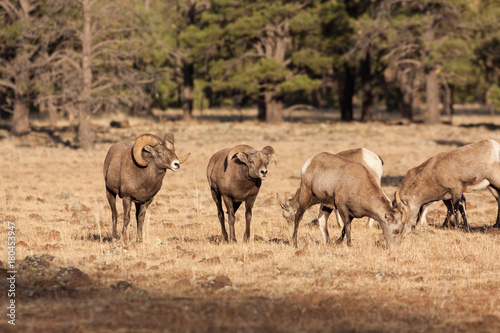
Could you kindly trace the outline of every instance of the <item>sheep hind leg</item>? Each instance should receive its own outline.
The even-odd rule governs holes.
[[[116,239],[120,238],[117,231],[117,218],[116,197],[116,193],[112,192],[107,186],[106,189],[106,196],[110,206],[112,215],[112,237]]]
[[[492,194],[493,194],[497,201],[497,216],[495,224],[491,227],[496,228],[500,228],[500,197],[499,192],[500,194],[500,189],[497,187],[489,186],[488,188]]]
[[[221,226],[221,230],[222,236],[224,241],[228,242],[228,234],[225,227],[225,223],[224,212],[222,206],[222,199],[220,194],[212,189],[211,190],[212,197],[217,207],[218,214],[218,218]]]
[[[455,226],[455,222],[453,220],[454,212],[453,205],[451,200],[443,200],[443,203],[446,205],[447,209],[447,214],[444,221],[442,226],[443,228],[447,228],[451,226]]]
[[[458,209],[461,215],[464,228],[469,231],[470,230],[470,226],[467,219],[466,214],[466,199],[464,195],[462,195],[458,205]]]
[[[351,223],[352,219],[349,213],[346,209],[342,209],[340,210],[339,211],[340,215],[344,223],[344,226],[341,233],[340,237],[336,239],[336,244],[341,244],[346,236],[347,240],[347,244],[348,246],[352,246],[351,233]]]

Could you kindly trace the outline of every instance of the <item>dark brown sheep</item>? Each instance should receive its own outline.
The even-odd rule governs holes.
[[[113,237],[118,239],[117,226],[116,194],[123,200],[124,215],[122,237],[126,236],[126,230],[130,220],[131,203],[134,202],[136,207],[137,231],[137,241],[142,241],[142,229],[145,216],[148,207],[160,189],[167,169],[178,171],[181,163],[185,162],[190,154],[177,158],[174,146],[174,137],[173,133],[167,133],[163,139],[155,135],[149,134],[142,135],[136,139],[135,143],[124,142],[115,144],[111,146],[106,156],[103,169],[106,187],[106,195],[111,208],[113,227]]]
[[[207,177],[213,199],[217,207],[219,219],[224,240],[228,241],[228,234],[225,228],[224,212],[222,206],[223,200],[228,213],[229,235],[229,241],[236,241],[234,226],[235,220],[235,213],[243,202],[245,202],[246,211],[245,215],[246,221],[246,226],[243,240],[248,241],[250,237],[250,225],[252,217],[252,208],[262,183],[267,177],[268,172],[267,170],[268,164],[275,162],[277,158],[274,149],[268,145],[259,152],[247,145],[239,145],[232,148],[226,148],[214,154],[211,158],[207,167]]]

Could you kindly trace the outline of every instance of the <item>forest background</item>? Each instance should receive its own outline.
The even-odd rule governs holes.
[[[113,0],[0,0],[0,111],[3,125],[14,135],[22,135],[30,132],[30,114],[47,113],[52,127],[61,118],[69,120],[77,134],[76,146],[92,150],[94,142],[91,120],[94,115],[105,112],[136,114],[182,107],[182,120],[193,120],[193,110],[257,107],[257,119],[271,123],[281,123],[285,111],[300,108],[339,111],[341,121],[353,121],[355,108],[360,107],[360,121],[372,121],[375,108],[400,112],[403,119],[433,124],[441,122],[440,114],[452,114],[455,103],[479,103],[492,111],[500,106],[500,1],[496,0],[380,0],[325,1],[317,0],[286,1],[268,0],[245,1],[227,0]]]

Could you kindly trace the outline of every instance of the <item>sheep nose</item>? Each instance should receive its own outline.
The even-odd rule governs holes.
[[[180,167],[180,162],[177,160],[176,160],[172,162],[172,169],[175,171],[179,169]]]
[[[261,170],[260,173],[262,178],[265,178],[267,175],[267,170]]]

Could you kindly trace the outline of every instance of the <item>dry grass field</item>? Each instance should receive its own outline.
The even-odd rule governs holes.
[[[456,115],[452,125],[426,126],[415,124],[407,126],[387,125],[382,122],[342,124],[327,116],[321,120],[297,114],[294,121],[272,126],[253,121],[250,113],[229,113],[220,119],[207,113],[197,121],[187,124],[160,117],[155,121],[149,118],[129,118],[131,127],[123,129],[109,128],[110,118],[95,119],[97,149],[88,153],[67,147],[64,143],[75,135],[62,129],[51,133],[36,130],[21,139],[0,135],[0,201],[2,285],[6,287],[7,249],[7,221],[15,222],[17,260],[16,327],[9,325],[5,313],[0,318],[0,332],[190,332],[194,331],[289,332],[500,332],[500,231],[491,228],[497,215],[496,201],[488,191],[467,194],[467,212],[473,232],[440,228],[446,212],[444,204],[434,205],[428,216],[430,225],[408,235],[400,246],[389,252],[384,246],[381,230],[367,228],[366,219],[353,221],[353,246],[322,245],[319,228],[310,223],[316,217],[317,205],[306,213],[299,229],[299,245],[297,249],[287,243],[293,229],[282,218],[276,195],[293,194],[300,182],[300,168],[312,154],[323,151],[338,152],[350,148],[365,147],[381,155],[384,161],[383,190],[391,197],[406,171],[437,153],[485,138],[500,140],[500,121],[486,116]],[[130,241],[111,241],[111,213],[106,199],[102,169],[104,157],[111,144],[120,141],[133,141],[138,135],[149,132],[160,135],[174,131],[179,156],[191,151],[191,157],[176,174],[169,171],[146,217],[144,243],[135,243],[136,227],[134,218],[129,227]],[[251,242],[243,243],[244,206],[237,212],[236,233],[238,244],[219,243],[220,227],[205,175],[206,165],[214,151],[246,142],[258,149],[271,144],[278,154],[278,166],[271,165],[254,207]],[[333,214],[329,224],[332,237],[340,233]],[[7,292],[0,294],[2,308],[6,314]],[[119,199],[119,232],[122,226],[122,207]],[[34,121],[35,128],[47,125],[41,121]]]

